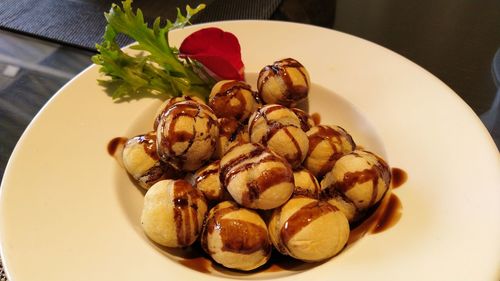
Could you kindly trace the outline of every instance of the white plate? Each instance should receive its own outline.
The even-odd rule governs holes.
[[[320,112],[324,123],[338,124],[346,128],[359,144],[386,157],[391,166],[403,168],[410,175],[405,185],[394,191],[403,203],[403,217],[394,227],[380,234],[367,236],[331,260],[304,272],[287,276],[291,280],[379,280],[389,278],[399,280],[498,280],[500,272],[500,169],[498,151],[488,133],[472,110],[447,86],[423,69],[393,52],[371,43],[339,32],[305,25],[277,22],[251,21],[209,23],[234,33],[240,40],[247,73],[255,73],[278,58],[294,57],[306,66],[315,85],[310,96],[312,112]],[[2,185],[0,203],[0,229],[3,260],[10,280],[170,280],[219,279],[216,275],[209,276],[187,268],[170,259],[167,253],[151,244],[142,233],[139,222],[142,195],[106,151],[107,142],[115,136],[131,136],[149,130],[154,112],[159,104],[158,100],[142,100],[118,104],[113,102],[96,83],[98,68],[90,67],[61,89],[40,112],[22,136],[8,164]],[[177,46],[185,36],[201,26],[192,27],[171,33],[172,43]],[[253,279],[272,277],[256,274],[248,276]]]

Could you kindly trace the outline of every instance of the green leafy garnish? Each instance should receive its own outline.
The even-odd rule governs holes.
[[[110,86],[112,99],[121,100],[135,99],[147,96],[168,97],[184,95],[195,95],[206,99],[214,82],[208,75],[204,75],[199,65],[189,60],[182,60],[177,56],[178,50],[169,45],[168,32],[174,29],[181,28],[188,24],[191,17],[203,9],[206,5],[200,4],[197,8],[186,7],[186,16],[182,15],[181,11],[177,8],[177,18],[174,23],[168,20],[162,28],[160,17],[156,18],[151,29],[145,21],[141,10],[137,9],[135,14],[132,8],[132,0],[124,0],[121,7],[113,3],[109,13],[105,13],[107,24],[102,43],[96,45],[99,54],[93,56],[92,61],[96,64],[101,66],[100,71],[112,79],[99,81]],[[129,55],[122,51],[116,41],[116,37],[120,33],[132,38],[138,43],[130,48],[141,51],[138,55]]]

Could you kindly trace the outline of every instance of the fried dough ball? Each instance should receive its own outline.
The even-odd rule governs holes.
[[[271,65],[266,66],[260,71],[257,83],[259,93],[264,102],[268,104],[280,104],[289,107],[293,107],[300,102],[306,99],[308,95],[310,84],[309,74],[302,64],[296,60],[291,58],[287,58],[275,62]]]

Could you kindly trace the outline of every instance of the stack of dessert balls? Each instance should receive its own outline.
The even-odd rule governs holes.
[[[147,189],[141,219],[141,223],[145,233],[151,240],[167,247],[187,247],[198,241],[204,250],[216,262],[228,268],[247,271],[260,267],[269,260],[273,248],[281,253],[306,262],[322,261],[339,253],[347,243],[351,225],[359,220],[367,209],[375,205],[387,192],[391,176],[388,165],[378,155],[357,148],[352,138],[343,128],[335,125],[316,124],[308,113],[294,107],[307,98],[310,87],[308,71],[297,61],[289,58],[274,62],[260,71],[255,92],[245,81],[220,81],[213,88],[206,105],[201,99],[187,96],[172,98],[164,102],[157,112],[152,131],[129,139],[122,153],[124,167],[140,186]]]

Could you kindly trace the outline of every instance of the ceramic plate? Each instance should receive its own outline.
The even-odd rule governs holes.
[[[248,274],[216,272],[209,274],[202,273],[180,264],[172,253],[158,247],[146,238],[139,226],[143,195],[107,152],[107,143],[116,136],[133,136],[150,130],[154,113],[160,100],[146,99],[116,104],[95,81],[99,76],[97,67],[91,66],[62,88],[44,107],[32,122],[19,141],[8,164],[2,183],[0,202],[0,232],[2,256],[9,277],[14,280],[213,280],[225,277],[244,279],[269,279],[285,277],[289,280],[380,280],[389,278],[399,280],[498,280],[500,273],[500,168],[498,150],[477,116],[452,90],[431,74],[403,57],[372,43],[336,31],[292,23],[257,21],[234,21],[208,24],[234,33],[240,40],[248,81],[255,85],[256,74],[264,66],[284,57],[293,57],[303,63],[309,71],[313,85],[310,95],[310,112],[320,112],[322,123],[340,125],[350,132],[358,144],[383,156],[391,166],[401,168],[409,174],[406,183],[394,191],[402,204],[402,217],[393,227],[381,233],[366,236],[329,261],[303,270],[289,270]],[[193,26],[170,34],[172,43],[177,46],[190,33],[204,26]]]

